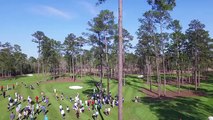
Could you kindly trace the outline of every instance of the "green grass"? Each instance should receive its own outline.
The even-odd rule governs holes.
[[[208,116],[213,115],[213,76],[210,76],[208,81],[203,81],[199,90],[205,92],[207,95],[204,97],[195,97],[181,98],[165,100],[155,100],[147,98],[144,93],[140,92],[141,88],[145,88],[149,89],[149,85],[146,85],[146,82],[137,78],[135,75],[131,76],[132,75],[126,77],[126,84],[123,88],[123,95],[125,99],[123,106],[123,119],[126,120],[176,120],[180,118],[180,117],[184,120],[206,120]],[[34,99],[36,95],[40,95],[41,91],[45,92],[46,96],[48,96],[51,104],[48,108],[48,112],[47,114],[50,120],[58,120],[62,119],[59,110],[59,106],[61,103],[63,107],[69,106],[71,110],[70,114],[66,114],[66,120],[76,120],[75,111],[72,110],[73,103],[70,103],[69,100],[57,101],[56,100],[53,93],[53,89],[56,88],[59,92],[63,92],[65,96],[76,96],[76,92],[80,93],[80,99],[85,100],[87,95],[93,92],[93,88],[95,88],[94,83],[99,81],[99,79],[88,76],[82,77],[81,82],[71,83],[61,83],[57,82],[47,83],[43,82],[40,86],[35,85],[37,81],[43,81],[48,78],[41,75],[35,75],[32,77],[21,76],[16,79],[0,81],[0,86],[5,85],[3,86],[15,84],[17,81],[19,85],[14,90],[10,90],[6,93],[14,96],[15,91],[22,94],[25,98],[29,95]],[[0,95],[0,120],[5,120],[9,119],[9,113],[7,109],[7,105],[8,99],[4,99]],[[104,120],[115,120],[118,116],[117,111],[117,107],[111,109],[111,115],[106,117],[103,113],[105,107],[104,105],[101,111]],[[111,79],[110,84],[110,91],[112,92],[113,96],[116,95],[118,90],[117,85],[117,81]],[[80,115],[80,119],[85,120],[92,120],[92,111],[85,110],[85,113]],[[29,90],[29,88],[25,88],[21,83],[22,81],[29,85],[32,84],[35,86],[36,90]],[[67,88],[71,85],[79,85],[84,87],[80,90],[71,90]],[[132,102],[132,100],[135,96],[139,96],[141,98],[141,102],[137,103]],[[177,90],[175,86],[171,86],[167,85],[167,90]],[[41,114],[37,116],[37,120],[41,120],[45,117]],[[193,89],[193,86],[186,86],[181,89]],[[106,79],[104,79],[104,86],[106,86]],[[97,119],[101,120],[100,114]],[[22,106],[27,105],[26,101]],[[157,89],[157,87],[153,86],[153,89]],[[15,109],[12,110],[15,112]]]

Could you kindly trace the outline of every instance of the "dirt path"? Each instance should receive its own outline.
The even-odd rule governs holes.
[[[180,93],[177,92],[179,91],[168,91],[167,89],[166,94],[166,96],[161,96],[161,98],[171,98],[186,97],[201,96],[205,96],[205,93],[197,91],[188,90],[180,91]],[[142,88],[141,92],[145,93],[147,96],[148,97],[154,98],[158,98],[158,91],[151,91],[147,89],[143,88]],[[161,95],[163,95],[162,91],[163,92],[162,90]]]

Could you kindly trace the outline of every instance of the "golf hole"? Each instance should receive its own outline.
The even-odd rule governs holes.
[[[75,90],[84,88],[81,86],[69,86],[69,89],[74,89]]]

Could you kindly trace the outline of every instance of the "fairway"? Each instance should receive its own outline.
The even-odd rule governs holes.
[[[213,0],[202,1],[178,0],[83,0],[65,0],[61,1],[43,0],[19,0],[14,1],[0,0],[0,25],[2,29],[0,29],[0,120],[213,120],[213,18],[211,15]]]
[[[134,76],[128,76],[126,79],[126,84],[123,88],[124,104],[123,112],[124,120],[176,120],[180,118],[184,120],[204,120],[213,114],[213,96],[212,98],[213,90],[213,84],[208,84],[203,82],[201,88],[198,89],[201,91],[205,91],[206,96],[181,98],[170,99],[166,100],[162,99],[151,99],[147,97],[144,93],[140,92],[142,87],[146,87],[146,83]],[[71,96],[75,97],[79,92],[81,100],[86,101],[87,95],[91,95],[93,92],[94,87],[95,89],[94,83],[99,81],[99,79],[88,76],[85,76],[77,82],[61,82],[55,81],[47,82],[46,79],[48,78],[41,75],[35,75],[33,76],[25,76],[10,80],[5,80],[0,82],[0,86],[3,85],[10,85],[18,83],[14,90],[9,90],[6,95],[11,95],[14,99],[14,93],[17,92],[24,96],[25,100],[30,95],[35,102],[35,96],[38,95],[41,99],[41,91],[48,97],[51,104],[47,109],[48,110],[47,114],[50,120],[61,120],[62,117],[59,111],[59,106],[61,103],[64,109],[67,105],[71,109],[70,113],[66,113],[65,120],[77,120],[75,112],[72,108],[74,102],[70,102],[68,98]],[[103,105],[103,106],[99,113],[98,120],[104,119],[105,120],[115,120],[118,116],[117,111],[117,107],[111,108],[111,112],[109,116],[107,116],[103,113],[105,108],[110,106],[108,105]],[[0,120],[5,120],[9,119],[10,111],[9,113],[7,107],[8,99],[1,96],[0,99],[0,107],[1,105],[0,114],[1,112]],[[90,111],[85,108],[85,112],[80,114],[80,120],[92,120],[93,110]],[[112,92],[112,96],[115,96],[117,93],[117,81],[111,79],[110,84],[110,91]],[[57,101],[52,90],[57,89],[58,94],[59,93],[63,92],[65,99]],[[28,85],[32,85],[36,88],[33,90],[28,89],[30,88],[25,88],[21,83],[22,81]],[[82,86],[82,89],[75,90],[69,89],[69,86]],[[37,114],[35,119],[40,120],[44,119],[44,115],[41,112],[38,116]],[[137,103],[133,102],[132,100],[135,96],[139,96],[141,100]],[[38,87],[36,84],[37,81],[42,81]],[[23,108],[27,103],[27,101],[21,104]],[[212,83],[212,75],[208,81]],[[171,86],[167,88],[173,89],[177,89]],[[15,107],[13,110],[15,114]],[[104,78],[104,84],[106,81]]]

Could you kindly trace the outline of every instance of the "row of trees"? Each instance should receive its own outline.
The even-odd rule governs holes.
[[[11,44],[7,42],[5,43],[0,43],[0,76],[3,77],[8,77],[12,75],[28,73],[34,72],[33,70],[35,66],[34,61],[37,59],[32,58],[32,57],[28,59],[26,54],[22,53],[21,48],[20,46],[15,44],[16,45],[11,45]]]
[[[151,76],[155,74],[157,76],[158,94],[159,96],[164,95],[166,95],[166,86],[167,82],[166,78],[166,74],[170,72],[176,72],[177,79],[176,83],[180,93],[180,87],[184,80],[183,77],[183,71],[191,72],[192,76],[191,80],[195,85],[195,91],[200,84],[201,74],[204,71],[209,68],[212,62],[212,54],[211,47],[210,43],[212,40],[209,35],[208,31],[205,30],[205,25],[198,20],[193,20],[189,23],[189,27],[184,34],[182,31],[182,28],[179,20],[173,20],[170,15],[170,11],[174,8],[175,4],[175,0],[165,1],[158,1],[148,0],[149,5],[151,5],[151,10],[145,12],[142,18],[139,18],[140,26],[137,32],[137,34],[139,41],[136,47],[136,53],[139,58],[141,63],[139,64],[140,68],[144,68],[146,76],[147,82],[150,86],[150,90],[152,91],[152,80]],[[163,88],[162,86],[162,80],[163,79]],[[164,89],[162,93],[162,88]],[[162,72],[163,77],[161,75]]]
[[[54,76],[67,72],[71,73],[74,80],[77,74],[91,74],[100,76],[100,82],[102,83],[103,77],[107,77],[107,91],[109,94],[109,81],[111,78],[115,78],[119,80],[119,100],[122,101],[121,87],[126,83],[123,77],[126,74],[138,73],[146,75],[147,82],[150,86],[152,92],[153,76],[157,77],[156,82],[158,86],[158,96],[166,95],[166,85],[168,81],[166,78],[166,74],[171,73],[175,73],[177,86],[179,90],[185,79],[183,73],[186,72],[192,74],[192,77],[187,81],[195,84],[195,90],[200,85],[201,75],[203,72],[212,67],[213,55],[211,50],[212,45],[209,43],[213,41],[210,37],[207,30],[205,30],[205,25],[198,20],[193,20],[189,23],[189,27],[184,33],[179,20],[173,20],[170,15],[171,10],[172,11],[176,4],[175,0],[146,0],[151,7],[151,9],[145,12],[139,20],[140,25],[136,33],[137,33],[138,44],[134,47],[129,42],[134,39],[127,30],[122,27],[122,0],[119,0],[119,21],[116,25],[114,13],[108,10],[103,10],[95,17],[88,22],[88,31],[83,33],[82,36],[77,36],[72,33],[68,34],[63,42],[50,38],[41,31],[37,31],[32,35],[34,39],[31,41],[37,43],[38,51],[38,58],[30,57],[28,60],[27,55],[21,52],[20,46],[16,45],[13,46],[8,43],[1,43],[0,46],[0,72],[2,76],[7,76],[28,73],[47,73],[51,72]],[[122,105],[119,103],[119,119],[122,119],[121,111]],[[135,53],[129,53],[128,49],[136,48]],[[99,0],[98,4],[102,4],[106,0]],[[90,46],[92,49],[84,49],[84,46]]]
[[[108,82],[110,77],[118,78],[116,74],[118,70],[116,65],[118,61],[116,60],[118,50],[117,45],[118,47],[118,28],[116,23],[115,25],[115,18],[112,11],[106,10],[102,10],[99,14],[88,22],[88,32],[82,33],[85,37],[84,39],[82,36],[76,37],[72,32],[67,36],[62,44],[52,39],[49,39],[42,31],[38,31],[33,34],[34,40],[32,41],[38,43],[38,51],[39,55],[38,66],[44,66],[44,68],[38,67],[38,74],[41,68],[44,72],[49,70],[48,65],[49,67],[54,66],[54,70],[59,69],[58,61],[62,58],[66,61],[67,65],[66,67],[73,76],[74,77],[76,72],[80,70],[82,75],[83,66],[86,71],[85,67],[89,68],[89,72],[98,74],[99,69],[100,73],[101,82],[104,75],[108,76]],[[133,38],[127,30],[123,29],[124,47],[122,54],[128,51],[128,48],[132,48],[130,42]],[[83,49],[84,45],[91,46],[90,50]],[[48,45],[47,45],[48,41],[53,44]],[[53,51],[55,56],[51,57],[52,53]],[[50,60],[55,61],[55,63],[48,61]],[[54,45],[57,47],[50,47]],[[48,70],[44,70],[45,67]],[[74,69],[78,67],[78,70]],[[54,43],[59,43],[55,45]],[[77,61],[78,57],[80,59]],[[109,84],[108,87],[109,89]]]

